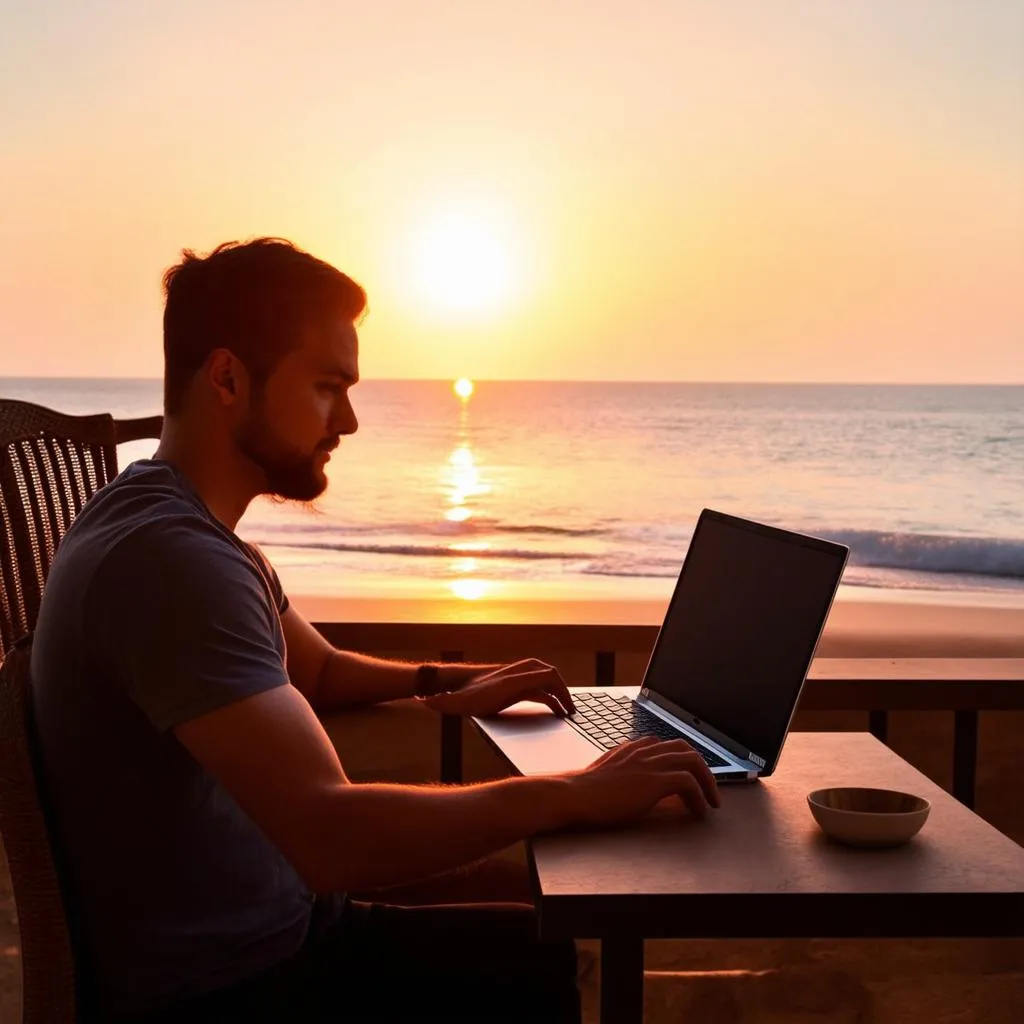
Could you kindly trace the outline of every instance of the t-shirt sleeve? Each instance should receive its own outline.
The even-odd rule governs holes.
[[[92,578],[87,599],[88,643],[113,680],[162,732],[236,701],[288,683],[278,610],[271,606],[263,578],[254,563],[211,525],[196,517],[160,517],[131,532],[108,552]]]
[[[289,600],[283,590],[283,586],[275,569],[257,545],[249,542],[243,542],[263,569],[265,578],[269,586],[279,613],[283,615],[289,606]]]

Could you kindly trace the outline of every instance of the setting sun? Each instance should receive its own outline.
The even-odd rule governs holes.
[[[448,586],[455,595],[463,600],[472,601],[478,600],[486,595],[491,588],[491,582],[475,578],[459,578],[449,582]]]
[[[410,281],[419,299],[435,310],[450,313],[490,313],[499,311],[511,296],[519,280],[519,249],[513,225],[496,208],[468,207],[441,210],[421,222],[413,237],[410,253]]]
[[[475,389],[474,383],[470,380],[466,378],[461,378],[453,383],[453,390],[458,397],[465,400],[472,396]]]

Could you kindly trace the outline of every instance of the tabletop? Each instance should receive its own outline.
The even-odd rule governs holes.
[[[722,806],[703,821],[689,820],[680,805],[661,806],[644,822],[622,828],[560,833],[531,842],[532,866],[542,934],[596,937],[627,934],[645,937],[859,937],[1024,935],[1024,850],[968,809],[868,733],[790,733],[775,775],[757,782],[721,785]],[[853,849],[826,840],[811,815],[805,798],[812,789],[846,785],[890,788],[923,796],[931,802],[931,812],[922,830],[906,845],[890,849]]]

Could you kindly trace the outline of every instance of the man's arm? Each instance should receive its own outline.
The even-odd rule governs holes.
[[[353,705],[378,703],[414,696],[418,665],[381,659],[336,649],[290,604],[280,618],[287,648],[287,671],[292,684],[299,689],[316,712],[323,713]],[[439,680],[443,689],[456,690],[477,675],[497,669],[498,665],[473,665],[461,663],[441,666]]]
[[[605,754],[588,770],[561,776],[513,778],[470,786],[444,787],[350,783],[333,747],[308,703],[294,687],[283,685],[199,716],[174,728],[176,737],[264,832],[314,891],[358,890],[412,881],[471,862],[533,834],[572,824],[597,824],[641,817],[661,798],[678,793],[697,817],[718,800],[714,782],[701,757],[681,741],[659,742],[638,741]]]

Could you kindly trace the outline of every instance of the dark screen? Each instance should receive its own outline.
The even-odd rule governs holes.
[[[845,562],[846,548],[706,513],[701,516],[643,684],[769,761],[774,763],[792,712],[794,697],[802,684]]]

